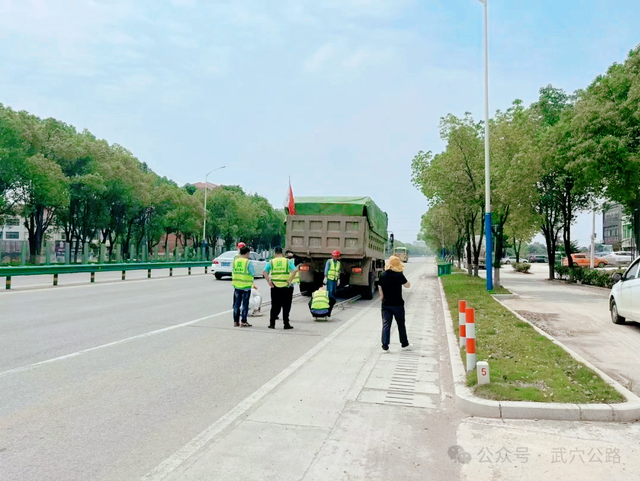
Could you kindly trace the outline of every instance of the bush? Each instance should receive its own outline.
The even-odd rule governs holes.
[[[571,282],[575,282],[583,284],[606,288],[611,288],[615,283],[613,277],[615,273],[624,273],[624,270],[620,269],[613,271],[606,271],[587,268],[575,267],[571,268],[564,266],[556,266],[556,274],[557,278]]]
[[[512,265],[514,270],[518,272],[524,273],[528,273],[531,267],[531,264],[527,263],[515,263],[513,264]]]

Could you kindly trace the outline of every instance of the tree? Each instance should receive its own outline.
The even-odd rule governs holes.
[[[624,206],[626,213],[632,216],[632,224],[636,246],[640,248],[640,156],[640,45],[631,51],[624,64],[614,63],[605,74],[600,76],[584,91],[579,93],[575,108],[575,113],[571,120],[571,133],[573,140],[573,150],[576,166],[589,174],[590,180],[601,180],[602,192],[605,197]]]
[[[500,287],[500,273],[501,257],[505,247],[505,228],[515,210],[522,219],[530,219],[535,195],[535,185],[531,180],[531,176],[535,171],[535,157],[533,153],[533,145],[536,128],[535,122],[529,109],[526,109],[520,100],[516,100],[505,112],[498,111],[492,123],[491,136],[492,155],[491,159],[492,207],[492,222],[495,239],[494,274],[494,286]]]
[[[432,205],[438,202],[446,203],[449,208],[457,207],[451,212],[464,227],[467,249],[467,266],[470,274],[478,275],[479,258],[484,232],[484,167],[482,141],[480,134],[481,124],[475,122],[469,112],[462,119],[450,114],[440,120],[440,137],[447,142],[445,151],[434,156],[431,152],[420,151],[412,160],[412,181],[423,193]]]
[[[555,260],[557,240],[560,232],[565,226],[565,237],[570,237],[570,231],[566,226],[571,224],[574,208],[570,205],[565,205],[572,197],[572,191],[574,184],[571,175],[567,170],[566,145],[559,141],[565,133],[565,124],[560,124],[563,113],[570,106],[571,97],[561,90],[548,85],[540,90],[540,96],[538,101],[532,105],[532,109],[537,118],[539,126],[536,138],[537,142],[538,170],[536,174],[537,201],[535,207],[546,243],[549,262],[549,279],[553,279],[555,275]]]
[[[41,254],[42,242],[47,231],[59,210],[65,207],[68,203],[67,183],[61,168],[56,162],[46,158],[41,154],[37,154],[26,159],[17,181],[16,192],[17,202],[20,206],[20,211],[25,220],[25,226],[29,233],[29,244],[31,257]]]

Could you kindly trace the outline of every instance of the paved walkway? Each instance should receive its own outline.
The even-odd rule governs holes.
[[[373,301],[368,309],[350,320],[341,334],[302,366],[240,421],[221,434],[199,453],[188,460],[167,479],[185,480],[332,480],[347,479],[370,480],[445,480],[458,479],[460,466],[447,457],[445,448],[456,444],[456,427],[459,418],[454,414],[451,398],[446,396],[441,385],[450,375],[448,356],[439,346],[443,334],[437,307],[437,283],[434,264],[423,264],[413,276],[414,287],[406,292],[408,333],[413,350],[402,353],[394,331],[390,353],[383,353],[380,347],[380,314],[378,301]]]
[[[430,261],[415,270],[411,278],[413,287],[405,292],[409,337],[413,350],[401,351],[394,331],[390,353],[383,353],[380,348],[380,322],[379,301],[373,301],[361,312],[350,318],[348,310],[334,316],[342,325],[328,342],[285,372],[283,381],[222,429],[203,433],[206,442],[196,439],[164,464],[164,468],[151,473],[144,481],[171,480],[197,481],[222,480],[314,480],[398,480],[473,481],[510,480],[623,481],[640,478],[640,425],[526,420],[499,420],[469,417],[455,408],[452,399],[452,382],[434,262]]]

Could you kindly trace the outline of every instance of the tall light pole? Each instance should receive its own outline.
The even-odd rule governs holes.
[[[206,230],[207,208],[207,201],[208,183],[207,178],[208,180],[208,175],[218,170],[226,168],[226,166],[221,166],[208,172],[205,177],[205,188],[204,207],[204,211],[203,232],[202,243],[204,247],[206,236]]]
[[[492,254],[493,248],[491,212],[490,191],[490,151],[489,128],[489,86],[488,63],[488,0],[479,0],[484,6],[484,34],[485,56],[485,216],[486,258],[486,287],[487,291],[493,291],[493,275]]]

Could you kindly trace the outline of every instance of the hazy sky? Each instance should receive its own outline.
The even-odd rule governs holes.
[[[295,195],[370,195],[390,215],[390,227],[400,240],[414,241],[426,202],[410,182],[410,161],[417,150],[442,150],[438,129],[439,118],[449,112],[460,115],[469,110],[480,119],[483,115],[482,5],[476,0],[0,0],[0,103],[44,117],[54,117],[128,148],[143,162],[179,183],[203,181],[205,173],[220,165],[228,166],[209,180],[215,183],[238,184],[281,207],[290,175]],[[640,42],[640,3],[636,0],[490,0],[491,109],[505,109],[515,97],[531,103],[540,87],[550,83],[570,91],[583,87],[615,61],[623,61],[630,49]],[[591,221],[589,215],[576,226],[580,245],[588,243]]]

